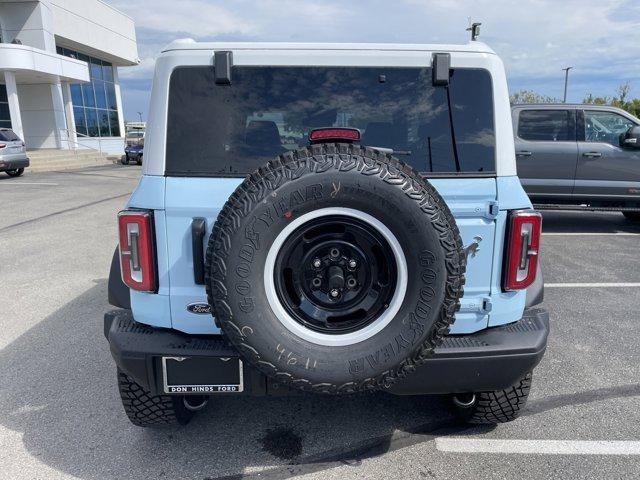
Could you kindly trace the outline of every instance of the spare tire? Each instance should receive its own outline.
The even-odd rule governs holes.
[[[283,155],[249,175],[229,198],[219,215],[209,241],[206,258],[206,289],[217,323],[232,344],[236,346],[245,360],[281,383],[307,390],[330,393],[343,393],[384,388],[410,372],[432,353],[453,322],[463,290],[465,259],[459,232],[450,210],[435,189],[408,166],[388,154],[351,144],[320,144]]]

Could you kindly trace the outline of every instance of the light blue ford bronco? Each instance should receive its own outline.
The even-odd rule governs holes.
[[[118,384],[126,414],[135,425],[186,424],[211,396],[264,395],[303,391],[337,395],[379,390],[398,395],[447,394],[463,417],[474,423],[500,423],[517,418],[529,394],[533,371],[545,352],[549,327],[547,311],[540,308],[543,288],[538,264],[541,218],[532,208],[516,174],[512,125],[505,73],[501,59],[484,44],[440,45],[205,43],[183,40],[168,45],[156,62],[142,176],[125,209],[118,216],[120,242],[112,261],[108,299],[118,309],[105,314],[104,331],[117,366]]]

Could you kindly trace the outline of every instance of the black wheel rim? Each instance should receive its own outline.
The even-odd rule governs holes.
[[[397,266],[393,251],[384,236],[372,225],[356,218],[338,215],[331,215],[312,220],[299,227],[286,239],[276,257],[274,274],[276,291],[278,299],[292,318],[305,327],[324,334],[343,334],[357,331],[371,324],[387,309],[396,290]]]

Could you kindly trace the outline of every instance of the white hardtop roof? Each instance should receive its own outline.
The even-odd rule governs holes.
[[[455,52],[496,54],[493,50],[482,42],[474,41],[462,45],[446,44],[400,44],[378,43],[299,43],[277,42],[197,42],[192,39],[188,38],[173,41],[162,50],[163,52],[179,50],[208,50],[212,51],[231,50],[311,50],[326,51],[336,50],[359,51],[412,51]]]

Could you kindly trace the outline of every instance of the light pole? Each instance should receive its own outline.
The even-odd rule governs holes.
[[[137,113],[139,116],[140,123],[142,123],[142,112],[138,111]],[[565,95],[566,97],[566,92]]]
[[[563,103],[566,103],[567,97],[567,92],[568,80],[569,70],[573,68],[574,67],[571,66],[561,69],[565,71],[565,75],[564,92]]]

